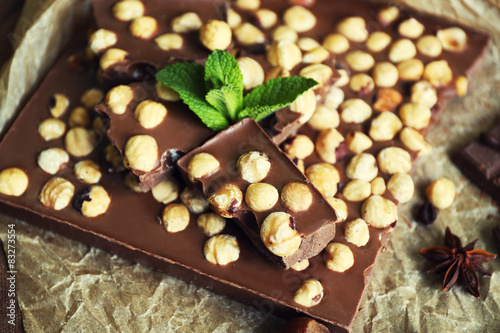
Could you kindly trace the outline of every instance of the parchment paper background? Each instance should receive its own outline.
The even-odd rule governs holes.
[[[496,253],[491,232],[493,227],[500,225],[500,212],[491,200],[465,179],[447,156],[490,126],[493,117],[500,115],[500,0],[403,0],[404,4],[492,33],[492,44],[480,73],[470,88],[471,92],[465,98],[452,100],[440,114],[427,139],[436,147],[432,154],[419,160],[415,166],[416,193],[412,201],[400,207],[400,219],[385,252],[380,257],[362,302],[363,310],[355,317],[353,332],[500,332],[500,259],[485,265],[494,275],[480,279],[482,299],[477,300],[459,286],[446,293],[440,291],[441,280],[439,276],[427,276],[424,272],[430,265],[417,253],[420,248],[442,243],[445,228],[449,225],[465,244],[479,237],[478,247]],[[125,260],[118,257],[32,226],[22,221],[16,221],[16,250],[17,290],[26,332],[278,332],[284,322],[278,318]],[[22,105],[57,54],[77,21],[88,13],[88,0],[28,0],[12,39],[18,48],[11,63],[5,65],[0,76],[0,129],[6,125],[14,112]],[[452,178],[459,196],[451,208],[441,212],[436,222],[428,228],[413,222],[413,211],[422,201],[425,185],[441,176]],[[7,224],[12,223],[12,219],[0,213],[0,239],[7,240]]]

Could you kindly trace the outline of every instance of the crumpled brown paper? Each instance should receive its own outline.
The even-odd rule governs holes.
[[[480,279],[481,300],[475,299],[459,286],[446,293],[440,291],[441,277],[425,275],[430,264],[418,254],[418,249],[443,243],[444,231],[447,225],[466,243],[479,237],[478,247],[495,253],[491,229],[500,224],[500,213],[491,200],[463,177],[447,156],[490,126],[492,118],[500,113],[500,5],[499,0],[404,0],[407,5],[492,33],[493,39],[484,64],[466,98],[451,100],[438,117],[438,121],[427,137],[436,149],[428,156],[422,157],[415,166],[416,193],[412,201],[400,207],[400,219],[385,252],[380,257],[362,301],[362,309],[353,322],[353,332],[500,332],[500,259],[485,265],[494,275]],[[283,324],[282,320],[231,300],[104,252],[0,214],[0,237],[5,243],[8,223],[16,222],[16,260],[18,296],[27,332],[276,332]],[[0,129],[22,104],[56,55],[77,20],[88,13],[88,1],[66,0],[30,0],[17,28],[15,41],[20,44],[12,62],[4,68],[0,80]],[[439,213],[437,221],[429,227],[418,225],[413,219],[415,209],[422,202],[425,185],[442,175],[454,180],[459,195],[452,207]]]

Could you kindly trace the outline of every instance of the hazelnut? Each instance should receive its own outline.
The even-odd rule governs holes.
[[[116,147],[115,147],[111,144],[110,144],[105,147],[104,152],[105,161],[109,163],[114,171],[120,171],[124,168],[124,164],[120,153]]]
[[[266,178],[269,172],[271,167],[271,163],[268,156],[261,152],[255,151],[251,151],[244,154],[239,157],[237,163],[238,169],[243,179],[250,183],[256,183],[261,181]]]
[[[218,20],[210,20],[200,28],[200,40],[203,45],[208,49],[212,51],[216,49],[224,50],[231,44],[232,40],[232,32],[230,26],[226,22]]]
[[[60,171],[65,164],[69,162],[69,157],[68,153],[64,150],[59,148],[50,148],[45,150],[44,150],[38,155],[37,160],[38,166],[44,171],[48,173],[53,175]]]
[[[129,27],[131,33],[133,37],[144,39],[150,39],[154,35],[157,30],[158,26],[157,21],[153,17],[147,16],[141,16],[141,17],[134,18]]]
[[[47,207],[58,211],[64,209],[71,201],[73,197],[74,193],[74,187],[72,183],[65,179],[60,177],[54,177],[47,181],[44,185],[39,195],[39,199],[42,204]]]
[[[400,138],[403,144],[409,149],[413,151],[419,152],[419,155],[424,155],[429,153],[432,149],[432,145],[426,141],[423,135],[417,131],[409,127],[405,127],[400,133]]]
[[[318,189],[318,191],[326,197],[333,197],[337,192],[337,185],[340,181],[340,176],[338,170],[332,165],[328,163],[318,163],[309,166],[306,170],[306,175],[310,180],[313,185]]]
[[[265,82],[279,77],[290,77],[290,72],[287,70],[281,67],[273,67],[265,74],[265,78],[264,80]]]
[[[302,54],[299,48],[295,43],[285,40],[283,41],[275,41],[269,48],[267,52],[267,58],[271,65],[281,67],[289,71],[302,61]]]
[[[368,75],[363,73],[359,73],[354,75],[353,75],[350,81],[350,86],[351,90],[360,95],[364,95],[368,94],[372,92],[375,86],[374,80]]]
[[[109,195],[103,187],[99,185],[93,185],[86,189],[85,189],[76,195],[74,202],[75,209],[83,215],[90,218],[96,217],[105,213],[107,210],[111,202]]]
[[[296,31],[288,26],[284,25],[282,25],[273,30],[272,35],[273,40],[276,41],[289,41],[295,43],[298,39],[298,35]]]
[[[411,40],[407,39],[400,39],[392,44],[391,48],[390,46],[389,57],[390,61],[397,63],[402,62],[400,61],[411,59],[415,57],[416,53],[416,48],[414,44]]]
[[[182,231],[186,229],[190,221],[190,215],[188,209],[182,204],[175,203],[171,203],[164,208],[162,214],[162,223],[168,233],[174,233]]]
[[[366,153],[362,153],[354,156],[349,162],[346,168],[346,176],[351,179],[356,179],[363,180],[368,182],[372,180],[377,176],[378,172],[377,163],[375,157],[371,154]]]
[[[309,125],[317,130],[322,130],[332,128],[337,128],[340,122],[340,118],[337,110],[328,107],[324,105],[319,105],[316,109],[313,115],[308,123]]]
[[[413,39],[420,37],[423,34],[425,27],[421,22],[412,17],[401,22],[398,27],[398,31],[401,36]]]
[[[249,57],[241,57],[237,59],[238,66],[243,76],[243,81],[244,89],[250,90],[260,85],[264,82],[264,71],[261,65],[255,60]]]
[[[71,127],[89,127],[91,124],[91,116],[88,110],[83,107],[76,107],[70,114],[70,115],[68,119],[68,125]]]
[[[265,183],[256,183],[249,185],[245,194],[245,201],[249,208],[256,212],[260,212],[268,210],[275,206],[279,198],[279,194],[277,189],[272,185]]]
[[[271,10],[267,9],[260,9],[255,13],[255,17],[260,26],[264,29],[268,29],[272,27],[277,23],[278,19],[277,14]]]
[[[352,152],[356,154],[359,154],[368,149],[372,147],[373,143],[371,139],[367,135],[362,132],[358,131],[354,131],[347,134],[346,138],[346,142],[348,149]]]
[[[187,186],[182,192],[180,196],[182,203],[185,204],[189,211],[195,214],[200,214],[205,212],[209,210],[209,205],[203,196],[197,193]]]
[[[261,5],[260,0],[236,0],[235,2],[235,6],[243,10],[253,11],[258,9],[260,6]]]
[[[376,65],[373,70],[373,77],[375,84],[379,87],[387,87],[385,88],[393,87],[397,83],[398,79],[398,70],[396,66],[389,62],[381,62]]]
[[[353,70],[362,72],[367,71],[373,67],[375,63],[373,56],[366,52],[359,50],[354,50],[347,53],[346,58],[347,63]]]
[[[326,60],[329,56],[329,52],[323,47],[319,46],[305,53],[302,60],[303,63],[321,63]]]
[[[243,198],[243,194],[237,186],[233,184],[227,184],[219,189],[209,197],[207,200],[216,213],[224,217],[232,217],[235,212],[240,209]]]
[[[82,182],[89,184],[94,184],[98,183],[101,178],[102,174],[99,169],[99,165],[95,162],[91,160],[82,160],[75,164],[73,171],[77,179]]]
[[[443,48],[447,51],[456,52],[460,52],[464,50],[467,46],[467,35],[464,30],[458,27],[450,27],[442,30],[438,30],[436,34],[437,38],[441,41]]]
[[[303,173],[305,172],[304,161],[300,159],[299,159],[295,162],[294,160],[294,164],[295,163],[297,168]]]
[[[293,6],[288,8],[283,15],[283,20],[285,24],[293,29],[298,32],[305,32],[311,30],[316,24],[317,20],[314,14],[309,10],[304,7],[300,6]]]
[[[132,174],[128,173],[127,173],[124,178],[124,182],[126,186],[133,190],[134,192],[138,193],[142,193],[142,190],[138,184],[136,180]]]
[[[419,81],[412,86],[411,91],[411,101],[414,103],[418,103],[426,106],[429,108],[431,108],[436,104],[438,99],[436,90],[429,82],[425,81]]]
[[[343,189],[342,193],[346,200],[353,202],[359,202],[364,200],[368,198],[371,194],[371,185],[369,182],[362,180],[353,180],[348,182]]]
[[[363,122],[367,120],[371,117],[372,113],[372,109],[371,109],[370,105],[361,99],[353,98],[355,99],[350,99],[341,104],[341,118],[344,122],[349,123],[354,123],[358,124]]]
[[[425,67],[423,78],[429,82],[432,86],[437,87],[441,86],[446,85],[452,82],[453,78],[453,73],[446,60],[439,60],[428,63]]]
[[[294,302],[302,306],[307,307],[311,307],[316,305],[320,303],[324,295],[323,285],[317,279],[309,278],[304,281],[299,288],[294,294],[293,298]]]
[[[408,174],[402,173],[395,173],[390,179],[387,184],[387,190],[391,193],[395,200],[396,200],[400,203],[404,203],[409,201],[412,197],[414,192],[414,184],[412,178]]]
[[[388,147],[379,152],[377,158],[378,164],[381,171],[389,174],[400,173],[409,173],[412,167],[411,158],[409,153],[403,149],[396,147]]]
[[[155,200],[164,204],[168,204],[178,199],[179,195],[179,184],[175,179],[171,178],[166,178],[154,187],[152,188],[151,192]]]
[[[154,40],[156,44],[160,49],[164,51],[177,50],[182,48],[184,44],[184,40],[182,36],[180,34],[176,33],[165,33],[155,38],[155,40]]]
[[[281,194],[281,200],[288,209],[295,212],[305,211],[312,205],[313,197],[310,188],[306,184],[295,182],[287,183],[283,188]]]
[[[316,140],[316,151],[322,160],[332,164],[336,163],[336,151],[344,140],[344,137],[337,130],[332,128],[333,129],[327,129],[320,132]]]
[[[299,134],[293,138],[288,142],[284,144],[284,150],[288,156],[292,159],[296,158],[300,159],[304,159],[309,156],[314,152],[314,144],[308,136]]]
[[[417,50],[423,55],[431,58],[438,57],[442,52],[442,44],[440,40],[436,36],[430,35],[426,35],[419,38],[416,43]]]
[[[117,34],[112,31],[104,29],[98,29],[90,36],[88,45],[94,54],[99,54],[103,51],[117,43]]]
[[[378,20],[384,25],[388,25],[392,23],[399,17],[400,11],[396,6],[390,6],[379,11],[378,14]]]
[[[372,33],[371,33],[366,42],[366,45],[369,50],[373,52],[380,52],[386,48],[391,42],[392,41],[392,37],[386,33],[381,31],[376,31]]]
[[[72,155],[76,157],[83,157],[88,155],[93,152],[93,151],[98,144],[98,139],[95,132],[81,127],[72,127],[67,133],[65,137],[65,149]]]
[[[240,15],[237,12],[230,8],[228,8],[227,13],[227,22],[229,26],[233,29],[240,25],[242,21],[242,19]]]
[[[316,48],[321,46],[318,41],[312,38],[308,37],[301,37],[297,42],[297,44],[301,50],[306,52],[311,51]]]
[[[386,186],[385,181],[383,177],[377,177],[371,181],[371,187],[373,196],[374,195],[382,195],[384,194],[386,190]]]
[[[309,265],[310,264],[308,259],[304,259],[304,260],[298,262],[294,264],[289,268],[291,268],[296,271],[302,271],[306,269]]]
[[[468,81],[466,77],[464,76],[458,76],[455,81],[455,85],[458,97],[459,96],[464,96],[467,94],[468,86]]]
[[[417,130],[422,129],[428,126],[430,122],[431,117],[431,113],[430,109],[426,106],[421,104],[415,103],[407,103],[403,105],[400,109],[399,114],[403,123],[407,126],[417,129]]]
[[[158,165],[158,145],[155,139],[148,135],[137,135],[128,139],[125,146],[123,163],[127,168],[147,172],[152,170]]]
[[[155,86],[155,91],[157,96],[161,99],[167,101],[175,102],[180,100],[180,95],[176,91],[171,88],[166,86],[162,83],[161,82],[157,82]]]
[[[422,61],[418,59],[410,59],[400,62],[397,66],[397,71],[398,69],[400,79],[408,81],[415,81],[420,80],[423,74],[424,70],[424,65]]]
[[[354,256],[350,248],[346,245],[339,243],[330,243],[325,249],[323,255],[324,262],[328,269],[337,272],[341,273],[351,268],[354,264]]]
[[[129,21],[135,18],[143,16],[145,9],[144,5],[141,1],[135,0],[123,0],[116,3],[113,7],[112,11],[115,18],[121,21]]]
[[[26,190],[28,186],[29,181],[28,176],[24,171],[19,168],[12,167],[1,170],[0,175],[0,193],[4,195],[13,196],[17,197],[22,195]]]
[[[342,89],[337,86],[331,86],[325,97],[324,101],[324,105],[331,109],[332,109],[336,110],[344,100],[345,96],[345,95]],[[338,126],[333,126],[335,127],[339,126],[337,125]]]
[[[370,238],[370,234],[369,230],[368,225],[363,219],[358,218],[345,224],[344,234],[346,241],[359,247],[365,246],[368,242]]]
[[[204,246],[204,255],[207,260],[213,264],[218,265],[227,265],[235,261],[239,258],[240,251],[239,246],[237,240],[234,236],[228,235],[215,235],[207,240]]]
[[[313,64],[305,67],[300,70],[299,76],[304,77],[310,78],[315,80],[318,82],[318,86],[321,87],[325,85],[330,79],[333,75],[333,71],[331,67],[324,64]]]
[[[64,134],[66,130],[66,126],[64,122],[58,119],[53,118],[49,118],[41,122],[38,127],[38,131],[41,136],[45,141],[49,141],[55,139],[61,138]]]
[[[298,119],[298,124],[303,124],[307,122],[313,115],[316,108],[316,95],[312,89],[309,89],[297,98],[289,107],[291,111],[296,112],[303,115]]]
[[[153,128],[159,125],[163,121],[167,114],[167,109],[163,104],[149,100],[145,100],[140,103],[135,109],[135,117],[141,126],[147,129]]]
[[[368,32],[366,28],[366,23],[364,19],[360,17],[349,17],[342,20],[337,26],[337,31],[348,38],[350,41],[357,42],[364,42],[368,37]]]
[[[174,18],[171,23],[172,31],[176,33],[185,33],[193,31],[196,31],[200,29],[203,23],[201,19],[197,13],[193,12],[187,12]]]
[[[329,35],[324,39],[322,46],[329,51],[335,54],[342,54],[348,51],[350,46],[349,40],[343,35],[338,33],[334,33]]]
[[[58,118],[63,114],[65,113],[70,103],[68,97],[63,94],[55,93],[57,94],[52,95],[50,99],[49,100],[49,110],[51,114],[54,118]]]
[[[341,199],[340,199],[333,197],[328,197],[326,199],[329,205],[334,209],[336,213],[338,218],[338,222],[342,222],[345,221],[348,215],[348,211],[347,204]]]
[[[336,71],[339,77],[333,86],[336,87],[342,87],[346,86],[349,82],[350,80],[350,76],[348,71],[344,69],[340,69]]]
[[[192,182],[196,179],[202,178],[208,175],[216,170],[220,167],[220,163],[213,155],[206,153],[199,153],[191,158],[187,166],[187,170],[189,177]]]
[[[247,45],[263,44],[266,40],[266,36],[262,31],[253,25],[249,23],[243,23],[234,29],[234,34],[237,41],[242,44]]]
[[[375,141],[385,141],[392,140],[401,129],[402,129],[403,125],[401,121],[398,116],[393,113],[388,111],[383,111],[385,112],[380,113],[377,117],[372,120],[369,132],[370,137]]]
[[[216,214],[212,213],[206,213],[200,215],[197,219],[197,224],[203,231],[206,236],[211,237],[220,233],[224,229],[226,224],[226,220],[222,217]]]
[[[431,203],[436,207],[440,209],[444,209],[448,208],[453,204],[456,194],[454,183],[450,179],[442,177],[434,181],[427,187],[426,192],[427,197]]]
[[[112,88],[106,95],[106,103],[112,112],[116,114],[124,114],[129,104],[134,98],[134,93],[132,89],[128,86],[124,85],[120,85]]]
[[[381,112],[386,111],[392,111],[396,109],[403,100],[401,93],[394,89],[390,88],[383,88],[378,90],[377,99],[373,106],[374,109]]]
[[[378,228],[385,228],[397,221],[398,212],[397,207],[393,202],[378,195],[373,195],[367,199],[362,206],[362,219],[367,222],[371,226]]]
[[[105,70],[114,65],[125,60],[129,56],[128,52],[120,49],[114,48],[108,48],[101,57],[100,60],[100,69]]]
[[[294,218],[290,214],[283,212],[273,212],[266,217],[261,226],[260,233],[261,239],[266,247],[274,254],[281,257],[289,256],[290,255],[297,251],[301,244],[302,240],[301,234],[296,229]]]
[[[104,97],[104,93],[99,89],[95,88],[92,88],[85,91],[81,98],[81,101],[86,108],[91,109],[92,109],[97,105],[102,102],[102,101]]]

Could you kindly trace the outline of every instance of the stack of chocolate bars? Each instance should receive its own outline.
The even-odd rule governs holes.
[[[337,332],[348,332],[377,256],[385,245],[397,221],[397,204],[410,200],[414,188],[411,175],[413,159],[433,149],[424,137],[433,117],[450,97],[467,93],[467,87],[488,46],[489,36],[452,23],[393,6],[350,0],[211,1],[205,0],[93,0],[93,18],[88,34],[74,38],[14,122],[0,144],[0,185],[0,208],[27,221],[273,313],[287,317],[310,316]],[[173,91],[155,80],[155,73],[167,65],[184,60],[204,64],[212,49],[224,48],[238,60],[247,91],[269,79],[296,75],[315,79],[319,84],[299,97],[294,103],[258,122],[247,118],[218,133],[207,128]]]

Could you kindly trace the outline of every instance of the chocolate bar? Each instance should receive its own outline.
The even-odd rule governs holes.
[[[213,210],[220,215],[235,218],[241,228],[257,248],[282,266],[289,268],[320,253],[335,236],[335,223],[338,219],[335,212],[318,191],[311,185],[309,181],[287,156],[277,147],[253,119],[247,118],[230,127],[187,154],[178,161],[179,168],[187,182],[193,182],[208,200]],[[287,234],[281,239],[278,231]]]
[[[467,177],[482,190],[491,196],[494,201],[500,204],[500,122],[497,122],[492,128],[482,133],[480,137],[467,145],[461,149],[452,156],[452,160]]]

